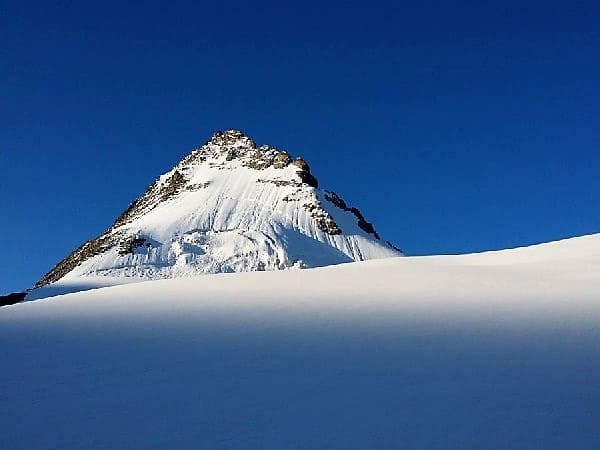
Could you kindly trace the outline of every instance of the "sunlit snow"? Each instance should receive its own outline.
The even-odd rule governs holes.
[[[106,232],[113,242],[111,247],[80,261],[59,278],[58,283],[47,284],[29,295],[30,300],[58,293],[73,292],[99,286],[120,284],[135,281],[191,276],[201,274],[307,268],[402,255],[375,234],[360,228],[356,214],[337,206],[328,199],[329,192],[303,183],[298,174],[299,167],[290,162],[284,167],[267,166],[259,170],[246,166],[254,155],[277,155],[282,153],[269,147],[262,150],[254,148],[254,143],[239,131],[230,130],[225,133],[227,144],[222,143],[217,135],[178,163],[173,169],[160,176],[155,184],[156,190],[146,192],[152,206],[124,223],[120,223]],[[159,193],[176,172],[183,180],[176,193],[165,198]],[[340,234],[328,233],[315,219],[315,211],[326,214],[340,230]],[[124,252],[115,242],[137,239],[142,244]],[[241,157],[231,158],[231,152],[238,152]]]
[[[461,256],[390,258],[301,271],[224,274],[153,281],[97,289],[0,308],[1,375],[0,380],[0,448],[286,448],[499,448],[538,449],[561,448],[594,449],[600,445],[600,234],[526,248]]]

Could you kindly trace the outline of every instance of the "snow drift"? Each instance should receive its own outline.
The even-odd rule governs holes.
[[[0,308],[0,341],[3,351],[0,396],[0,448],[521,448],[597,448],[600,444],[600,234],[520,249],[459,256],[389,258],[300,271],[260,272],[215,275],[152,281],[91,290]]]

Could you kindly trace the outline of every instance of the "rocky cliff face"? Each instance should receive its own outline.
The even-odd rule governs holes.
[[[350,261],[402,255],[397,248],[381,240],[374,228],[355,207],[350,207],[334,192],[321,190],[307,162],[267,145],[257,147],[254,141],[239,130],[217,131],[204,145],[195,149],[168,172],[162,175],[123,211],[109,228],[97,237],[84,243],[56,265],[36,284],[37,288],[66,279],[70,280],[101,276],[152,279],[206,273],[259,270],[275,270],[296,267],[313,267]]]

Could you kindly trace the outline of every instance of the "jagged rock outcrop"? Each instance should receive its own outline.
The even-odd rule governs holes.
[[[345,211],[349,211],[358,219],[357,224],[361,229],[367,233],[372,234],[377,240],[381,239],[371,223],[367,222],[361,212],[355,207],[348,207],[344,200],[339,197],[335,192],[331,191],[326,191],[325,198],[332,203],[337,207]],[[392,245],[388,240],[387,244],[393,248],[397,248]]]
[[[401,249],[396,246],[391,242],[390,241],[386,241],[387,245],[397,251],[401,253],[403,253]]]
[[[0,296],[0,306],[6,306],[11,305],[22,302],[26,297],[27,293],[28,292],[14,292],[9,294]]]
[[[290,155],[285,151],[283,151],[276,154],[273,160],[273,164],[274,168],[278,169],[282,169],[286,167],[290,164],[292,163],[292,159]]]
[[[309,165],[300,157],[299,157],[294,160],[293,164],[300,169],[295,173],[301,178],[302,182],[308,184],[309,186],[317,188],[318,186],[318,182],[316,178],[311,174]]]

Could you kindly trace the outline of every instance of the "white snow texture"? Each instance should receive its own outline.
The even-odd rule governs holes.
[[[256,148],[252,140],[240,132],[231,130],[216,134],[205,145],[195,150],[168,172],[162,175],[147,194],[145,206],[127,221],[112,228],[106,235],[118,236],[121,242],[129,238],[140,242],[126,253],[117,245],[84,261],[56,282],[31,293],[29,299],[45,297],[50,294],[84,289],[100,285],[119,284],[135,280],[160,279],[211,273],[271,270],[314,267],[401,255],[399,251],[359,227],[356,215],[335,205],[329,200],[333,194],[303,183],[297,172],[301,169],[290,161],[277,167],[272,160],[282,153],[268,146]],[[181,185],[175,185],[173,195],[163,196],[176,171],[183,179]],[[319,227],[319,218],[324,225],[332,220],[342,233],[332,234]]]
[[[306,270],[222,274],[152,281],[96,289],[0,308],[0,340],[2,351],[2,375],[0,379],[0,448],[58,448],[363,449],[367,448],[454,449],[600,449],[600,234],[526,248],[461,256],[389,258]],[[154,238],[162,239],[157,226]]]

